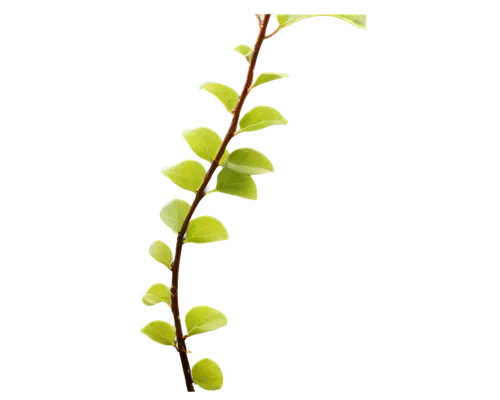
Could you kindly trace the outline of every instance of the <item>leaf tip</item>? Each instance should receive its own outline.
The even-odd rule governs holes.
[[[165,171],[167,170],[168,165],[162,165],[158,171],[158,175],[163,176],[165,175]]]

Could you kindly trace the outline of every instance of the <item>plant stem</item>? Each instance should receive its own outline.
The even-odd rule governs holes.
[[[171,302],[171,308],[174,319],[176,332],[177,348],[180,356],[186,384],[188,392],[194,392],[193,382],[181,323],[180,316],[178,296],[178,286],[180,263],[182,249],[184,242],[184,237],[191,219],[199,203],[205,195],[205,190],[208,184],[219,164],[228,144],[236,131],[242,107],[253,82],[254,71],[258,55],[266,33],[266,29],[270,18],[270,14],[266,14],[263,21],[255,44],[244,87],[239,100],[232,113],[233,115],[230,126],[223,140],[220,148],[215,158],[211,164],[200,187],[197,192],[194,200],[179,232],[177,237],[175,258],[172,267]]]

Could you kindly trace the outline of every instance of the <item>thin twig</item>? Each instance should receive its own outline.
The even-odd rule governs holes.
[[[280,28],[278,24],[276,24],[276,25],[272,31],[267,34],[266,35],[265,41],[267,42],[270,39],[278,32],[279,28]]]
[[[261,29],[262,23],[262,18],[260,17],[260,13],[258,10],[255,14],[255,18],[257,21],[257,32],[258,34],[260,27]]]
[[[255,18],[257,21],[257,28],[255,32],[253,45],[254,49],[257,42],[257,40],[259,33],[259,29],[263,27],[264,27],[264,25],[260,16],[260,13],[257,13]],[[244,88],[246,84],[247,74],[250,68],[250,64],[243,72],[243,79],[241,80],[240,89],[240,93],[242,93],[243,89]],[[248,105],[246,101],[243,103],[243,107],[242,107],[240,112],[244,112],[248,109],[247,108]],[[248,95],[252,94],[252,89],[251,86],[248,90]],[[264,37],[264,43],[266,43],[265,36]],[[254,70],[255,72],[255,67]],[[252,84],[253,86],[253,81]]]
[[[177,345],[181,361],[188,392],[194,392],[194,387],[189,362],[186,351],[185,339],[183,334],[180,316],[178,296],[178,284],[181,254],[184,241],[184,237],[191,219],[199,203],[206,194],[205,191],[208,184],[219,164],[229,142],[235,134],[242,107],[253,82],[254,71],[258,55],[265,36],[268,23],[270,18],[270,14],[266,14],[263,21],[255,44],[244,87],[239,100],[232,113],[232,117],[231,124],[224,138],[220,148],[215,158],[211,164],[198,191],[180,230],[177,237],[175,258],[172,267],[171,302],[176,331]]]

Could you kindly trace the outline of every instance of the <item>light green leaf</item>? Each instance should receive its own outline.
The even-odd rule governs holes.
[[[213,361],[207,358],[206,358],[199,361],[193,366],[192,370],[192,374],[193,382],[198,385],[202,388],[206,390],[217,390],[221,388],[223,384],[223,375],[221,370],[219,366]]]
[[[274,20],[279,27],[280,33],[286,29],[290,28],[296,24],[300,22],[308,21],[313,18],[313,13],[278,13],[274,15]]]
[[[265,106],[257,106],[245,114],[241,119],[239,123],[240,127],[239,132],[249,131],[253,131],[265,128],[274,125],[287,125],[288,121],[275,109],[271,107]]]
[[[215,330],[227,325],[227,318],[223,313],[213,308],[206,306],[197,306],[188,311],[185,317],[186,326],[188,332],[188,336],[190,336]]]
[[[253,54],[253,50],[249,46],[242,44],[237,46],[233,49],[245,57],[248,62],[250,63]]]
[[[161,344],[166,345],[173,345],[176,336],[175,327],[168,323],[163,321],[157,320],[158,321],[153,321],[148,324],[141,329],[141,333],[145,334],[147,336],[154,341]]]
[[[186,217],[188,213],[190,208],[190,204],[183,200],[178,199],[174,199],[169,202],[163,206],[160,212],[160,218],[167,226],[171,228],[174,233],[178,233],[179,232]]]
[[[365,32],[368,31],[368,14],[363,14],[359,13],[354,14],[348,13],[335,13],[279,13],[274,16],[274,20],[279,27],[279,33],[280,33],[293,26],[299,23],[316,19],[334,19],[346,24],[350,25],[357,29],[361,30]]]
[[[157,240],[152,243],[149,248],[149,253],[152,257],[152,258],[168,267],[171,270],[172,254],[170,249],[164,242]]]
[[[338,14],[334,15],[330,15],[332,16],[343,20],[349,23],[358,28],[365,30],[367,29],[367,15],[365,14]]]
[[[226,108],[228,112],[232,113],[239,99],[239,94],[233,89],[225,85],[217,83],[209,82],[205,82],[200,85],[200,89],[204,89],[219,99]]]
[[[273,81],[279,79],[289,77],[289,75],[285,73],[274,73],[270,72],[266,73],[261,73],[255,82],[252,87],[254,88],[262,84]]]
[[[231,150],[227,149],[226,148],[226,152],[225,150],[223,155],[222,153],[222,157],[220,158],[219,165],[224,165],[226,163],[229,156],[230,153],[231,155]]]
[[[221,146],[222,141],[218,134],[209,128],[202,127],[192,129],[188,129],[183,132],[183,136],[194,153],[203,159],[212,162],[215,158]],[[226,149],[219,163],[220,165],[224,164],[228,156],[228,152]]]
[[[225,240],[229,239],[227,231],[223,224],[217,219],[210,216],[201,216],[190,221],[187,231],[185,241],[195,243],[207,243]]]
[[[174,183],[183,189],[195,192],[199,189],[204,179],[206,172],[205,167],[197,161],[191,160],[187,160],[170,167],[165,167],[160,171]]]
[[[279,29],[282,29],[294,23],[311,16],[313,15],[308,15],[288,14],[277,14],[276,17],[279,25]]]
[[[269,159],[265,155],[258,151],[250,148],[241,148],[232,152],[229,157],[226,167],[241,174],[250,175],[257,175],[270,172],[274,172],[273,166]]]
[[[146,293],[142,298],[142,301],[145,305],[150,306],[155,305],[161,302],[166,302],[169,306],[171,303],[171,293],[169,288],[165,285],[160,283],[156,283],[149,288]]]
[[[244,175],[227,168],[223,168],[218,175],[217,182],[216,191],[249,199],[256,200],[257,198],[257,187],[252,177],[248,175]]]

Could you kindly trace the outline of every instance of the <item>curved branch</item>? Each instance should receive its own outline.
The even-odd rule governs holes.
[[[260,29],[255,43],[245,84],[240,94],[240,98],[232,113],[231,122],[230,122],[218,153],[208,169],[203,182],[193,198],[188,212],[180,230],[176,237],[175,241],[174,260],[172,266],[172,277],[170,285],[171,291],[172,318],[176,332],[179,359],[182,373],[186,386],[188,392],[194,392],[194,383],[191,374],[191,359],[188,349],[186,340],[183,336],[183,328],[180,315],[182,311],[180,301],[180,276],[182,252],[184,247],[184,242],[189,222],[205,197],[205,193],[216,171],[223,154],[233,139],[240,117],[241,111],[247,99],[250,87],[253,83],[255,76],[255,70],[264,45],[266,29]],[[262,26],[267,27],[272,16],[271,13],[266,13]]]

